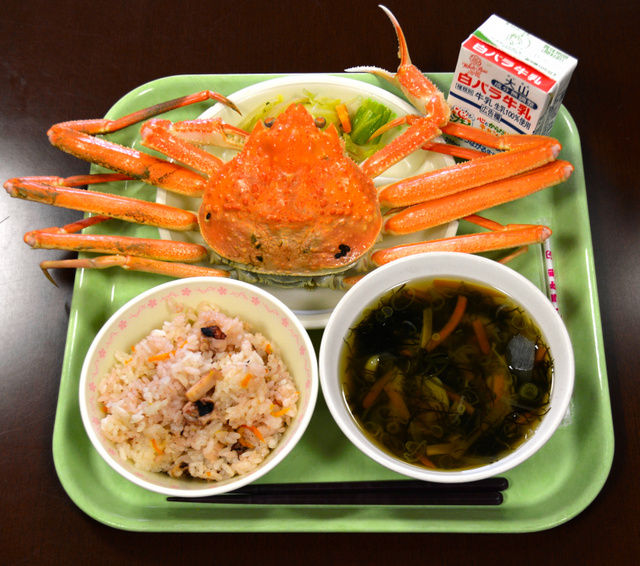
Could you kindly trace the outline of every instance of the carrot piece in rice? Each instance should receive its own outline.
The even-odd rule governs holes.
[[[240,429],[241,428],[245,428],[251,431],[261,442],[265,442],[265,440],[263,436],[257,427],[249,425],[241,425]]]
[[[149,357],[147,361],[152,363],[158,361],[162,361],[167,359],[171,356],[175,354],[178,350],[185,346],[188,340],[185,340],[181,345],[171,351],[158,354]]]
[[[275,417],[279,417],[285,415],[290,409],[290,407],[285,407],[273,412],[272,410],[271,415]]]
[[[156,438],[151,438],[150,440],[153,448],[157,455],[162,455],[164,452],[164,450],[162,450],[155,439]]]
[[[250,373],[247,373],[241,381],[240,384],[242,388],[247,388],[250,381],[253,377],[254,376]]]

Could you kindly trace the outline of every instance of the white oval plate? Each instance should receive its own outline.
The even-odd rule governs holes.
[[[346,103],[358,97],[374,99],[386,105],[398,116],[417,113],[412,106],[397,96],[379,87],[354,79],[322,74],[297,74],[263,81],[240,90],[227,97],[237,105],[243,115],[247,115],[266,102],[280,95],[286,100],[304,96],[306,92],[341,100]],[[268,285],[260,286],[287,304],[296,314],[306,328],[324,328],[332,311],[346,291],[330,289],[284,288]],[[375,180],[376,185],[380,186],[401,178],[448,166],[454,163],[453,158],[442,154],[419,150],[391,168]],[[399,244],[447,237],[456,234],[458,222],[447,224],[406,236],[385,236],[383,243],[375,244],[374,249]],[[158,188],[157,202],[195,211],[199,208],[200,200],[170,193]],[[228,107],[218,103],[203,113],[199,118],[219,117],[229,124],[237,125],[243,118]],[[198,232],[170,232],[160,228],[160,237],[165,239],[204,243]],[[208,150],[226,160],[230,159],[236,154],[233,150],[209,147]],[[392,139],[398,132],[386,134]]]

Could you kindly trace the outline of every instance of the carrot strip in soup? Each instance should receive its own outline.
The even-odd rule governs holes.
[[[389,383],[383,388],[387,395],[390,403],[398,417],[406,421],[410,419],[410,413],[404,400],[401,394]]]
[[[465,411],[472,415],[475,412],[475,408],[465,399],[460,395],[454,392],[447,388],[444,388],[449,398],[455,402],[462,402],[465,408]]]
[[[467,306],[467,297],[459,294],[453,313],[448,321],[437,335],[437,338],[432,337],[432,338],[427,345],[426,350],[431,351],[441,344],[456,328],[460,322]]]
[[[363,399],[362,404],[363,408],[367,409],[371,407],[374,403],[386,385],[392,380],[395,375],[395,371],[389,371],[380,378],[374,383],[369,391]]]
[[[537,363],[542,361],[544,358],[547,352],[547,350],[546,346],[542,345],[538,345],[537,347],[534,361]]]
[[[436,467],[434,463],[425,455],[422,455],[418,457],[418,458],[422,464],[426,467],[433,469],[437,468]]]
[[[472,326],[481,351],[485,355],[490,353],[491,349],[490,345],[484,325],[480,319],[477,318],[472,321]]]
[[[491,375],[488,379],[488,384],[494,394],[494,398],[493,403],[495,405],[504,397],[507,391],[507,383],[505,377],[502,373],[498,372]]]

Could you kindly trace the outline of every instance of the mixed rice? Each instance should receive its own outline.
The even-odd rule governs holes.
[[[152,332],[133,347],[131,352],[117,354],[116,364],[99,385],[99,398],[105,414],[101,421],[103,435],[115,444],[121,458],[131,460],[138,469],[167,473],[175,477],[193,477],[217,481],[253,471],[276,446],[297,411],[298,391],[283,362],[263,335],[250,332],[246,324],[207,305],[202,305],[195,310],[178,306],[175,318]]]

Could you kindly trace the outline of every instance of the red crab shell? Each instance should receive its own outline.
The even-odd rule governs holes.
[[[210,179],[199,212],[200,229],[207,244],[219,255],[235,263],[251,265],[251,270],[266,273],[309,275],[344,269],[368,251],[378,238],[382,220],[374,184],[344,152],[343,143],[332,124],[324,132],[316,126],[313,118],[302,105],[294,104],[279,116],[270,128],[258,123],[240,152]]]

